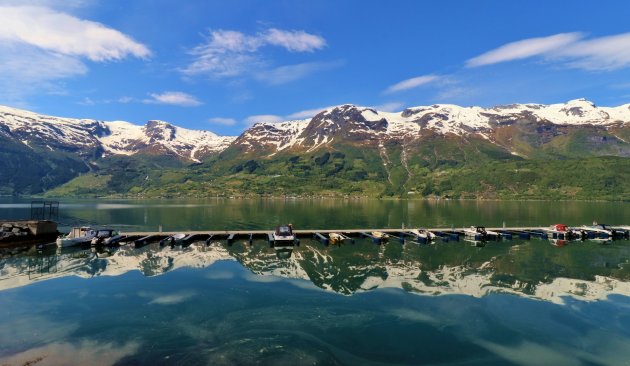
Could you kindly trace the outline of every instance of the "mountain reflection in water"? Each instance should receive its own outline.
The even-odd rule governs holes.
[[[508,293],[560,303],[568,296],[583,300],[605,299],[610,294],[630,294],[630,244],[627,240],[615,241],[603,244],[592,241],[579,242],[529,241],[520,240],[491,242],[481,248],[464,242],[425,245],[412,243],[400,244],[394,241],[384,245],[374,245],[368,240],[358,240],[353,244],[326,247],[313,240],[302,240],[302,244],[295,248],[273,249],[263,241],[253,243],[239,242],[229,245],[217,242],[209,244],[198,242],[185,246],[163,246],[152,244],[139,248],[67,249],[4,255],[0,260],[0,291],[60,277],[73,276],[88,278],[99,276],[118,276],[131,271],[139,271],[145,276],[156,276],[181,268],[206,268],[218,261],[237,261],[256,276],[307,280],[319,288],[345,295],[381,288],[399,288],[411,293],[430,295],[459,294],[481,297],[490,293]]]

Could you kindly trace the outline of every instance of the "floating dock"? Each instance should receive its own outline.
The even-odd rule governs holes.
[[[354,238],[369,238],[376,244],[382,244],[388,240],[374,236],[373,232],[379,232],[389,235],[390,239],[403,243],[406,237],[413,237],[417,243],[426,243],[426,241],[421,241],[408,229],[377,228],[377,229],[294,229],[293,232],[297,237],[312,238],[327,246],[330,242],[329,233],[336,233],[341,234],[344,240],[354,241]],[[190,237],[204,237],[208,243],[211,239],[218,240],[226,240],[228,244],[232,244],[237,237],[246,238],[250,245],[253,243],[254,238],[267,239],[270,245],[273,246],[272,230],[221,230],[197,231],[184,232],[180,231],[166,232],[125,232],[120,234],[138,238],[155,236],[168,237],[182,232]],[[540,227],[488,227],[487,231],[497,233],[489,236],[485,240],[490,241],[510,240],[517,238],[528,240],[532,238],[547,240],[550,236]],[[437,239],[443,242],[458,241],[465,234],[461,228],[431,228],[427,230],[436,235]],[[628,229],[623,237],[628,238],[630,231]]]
[[[212,230],[190,231],[136,231],[122,232],[110,243],[100,245],[131,245],[139,247],[152,243],[186,245],[194,241],[205,241],[207,245],[212,241],[226,241],[229,246],[240,239],[252,245],[255,239],[268,241],[269,245],[274,247],[273,230]],[[297,238],[312,238],[327,246],[331,243],[330,233],[337,233],[343,238],[343,242],[353,242],[357,238],[367,238],[380,245],[389,242],[428,244],[433,241],[419,237],[413,233],[411,228],[369,228],[361,229],[294,229],[293,232]],[[494,232],[494,235],[489,235],[482,241],[501,241],[519,238],[524,240],[535,239],[545,240],[554,237],[543,227],[487,227],[488,232]],[[424,229],[435,235],[435,240],[445,243],[465,239],[465,234],[463,228],[434,228]],[[628,239],[630,235],[630,226],[615,226],[617,235],[609,236],[610,239]],[[599,232],[593,231],[586,227],[578,227],[585,233],[580,239],[595,239],[601,237]],[[56,225],[48,227],[40,221],[38,225],[46,228],[42,231],[47,233],[56,229]],[[40,240],[34,244],[50,243],[55,238],[51,237],[46,240]],[[375,235],[376,231],[389,236],[389,240]],[[175,240],[175,234],[181,239]]]

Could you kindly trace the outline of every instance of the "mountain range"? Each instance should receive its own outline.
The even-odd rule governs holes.
[[[625,199],[628,158],[630,154],[630,104],[614,107],[599,107],[584,98],[558,104],[517,104],[487,108],[440,104],[408,108],[400,112],[387,112],[348,104],[326,109],[309,119],[274,123],[257,123],[238,136],[218,136],[212,132],[187,130],[162,121],[149,121],[143,126],[121,121],[106,121],[52,117],[7,107],[0,108],[0,194],[103,195],[121,194],[141,196],[287,194],[307,195],[316,194],[381,196],[386,195],[408,195],[477,198],[590,198]]]

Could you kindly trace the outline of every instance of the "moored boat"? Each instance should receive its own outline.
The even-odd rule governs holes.
[[[371,233],[373,237],[382,241],[387,241],[389,237],[389,234],[378,231],[375,231]]]
[[[613,227],[607,224],[603,224],[593,223],[593,226],[587,226],[585,225],[580,228],[585,231],[595,233],[596,237],[604,239],[609,238],[617,238],[626,236],[626,231],[622,229]]]
[[[119,234],[113,229],[98,229],[95,234],[91,241],[91,245],[98,245],[109,244],[109,240],[106,244],[105,240],[113,238]]]
[[[472,239],[476,241],[483,241],[487,240],[488,236],[487,232],[483,226],[471,226],[471,227],[463,230],[464,233],[467,238]]]
[[[500,233],[496,231],[488,230],[486,228],[486,239],[498,240],[499,239],[502,237],[501,233]]]
[[[330,243],[333,244],[341,243],[344,239],[344,238],[341,234],[333,232],[332,231],[329,235]]]
[[[272,235],[275,247],[289,246],[293,246],[298,242],[293,232],[293,226],[290,224],[286,225],[278,225]]]
[[[111,235],[113,236],[104,239],[102,243],[102,244],[107,246],[110,245],[117,245],[121,243],[121,240],[125,239],[127,236],[125,235],[118,234],[114,235]]]
[[[178,233],[173,235],[172,235],[160,241],[160,244],[163,245],[167,244],[168,245],[173,245],[182,243],[182,241],[186,236],[186,234],[182,233]]]
[[[97,231],[89,227],[74,227],[67,235],[58,237],[56,243],[58,247],[66,247],[73,246],[90,243],[95,236]]]
[[[552,239],[560,239],[567,240],[573,237],[578,237],[578,232],[574,233],[567,225],[563,224],[554,224],[546,228],[542,228],[543,231],[550,235]]]
[[[437,235],[425,229],[413,229],[409,232],[417,236],[418,238],[423,239],[429,241],[436,239]]]

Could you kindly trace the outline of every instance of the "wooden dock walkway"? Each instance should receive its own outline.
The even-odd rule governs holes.
[[[132,236],[151,236],[155,235],[162,236],[169,236],[181,233],[188,235],[192,235],[235,236],[247,236],[251,234],[258,236],[265,236],[273,232],[273,228],[268,230],[212,230],[190,231],[156,231],[154,232],[140,231],[120,232],[121,235]],[[359,236],[363,233],[370,233],[376,231],[391,234],[407,232],[413,228],[375,228],[369,229],[294,229],[293,233],[299,236],[312,236],[318,233],[323,234],[336,233],[351,234]],[[528,231],[541,230],[541,227],[495,227],[497,228],[488,227],[487,230],[496,231],[519,231],[523,232]],[[455,234],[462,231],[462,228],[426,228],[432,232],[442,232],[451,234]]]

